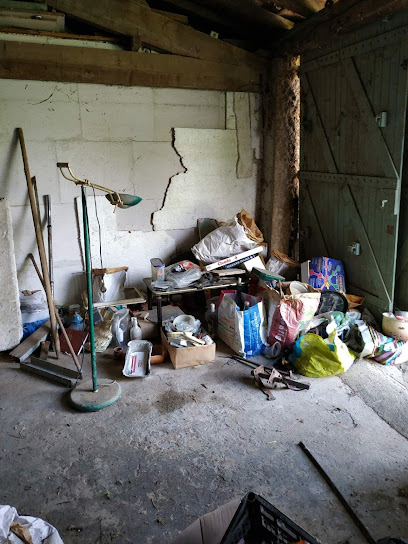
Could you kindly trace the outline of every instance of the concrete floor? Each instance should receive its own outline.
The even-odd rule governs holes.
[[[299,392],[284,390],[276,392],[276,401],[270,402],[253,384],[249,368],[222,357],[224,348],[215,363],[176,371],[168,364],[154,366],[152,375],[144,380],[130,380],[121,375],[121,366],[108,354],[99,357],[99,376],[119,380],[124,393],[118,403],[100,412],[85,414],[74,412],[69,406],[64,388],[23,372],[6,358],[1,361],[0,406],[0,462],[1,470],[0,503],[14,505],[20,513],[42,517],[57,527],[65,544],[147,543],[167,543],[197,517],[251,490],[259,493],[324,543],[359,543],[365,541],[340,504],[297,445],[301,439],[313,451],[347,497],[375,538],[399,535],[408,538],[408,512],[407,373],[404,368],[386,368],[374,363],[357,363],[342,377],[311,380],[311,391]],[[89,366],[84,373],[89,377]]]

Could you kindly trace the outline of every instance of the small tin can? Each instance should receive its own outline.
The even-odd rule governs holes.
[[[165,266],[161,259],[157,258],[153,258],[152,260],[151,258],[151,273],[152,281],[162,282],[165,281]]]

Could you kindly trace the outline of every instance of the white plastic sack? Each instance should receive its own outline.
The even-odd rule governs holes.
[[[0,505],[0,544],[23,544],[23,541],[17,535],[10,531],[10,526],[15,523],[27,528],[34,544],[64,544],[56,529],[51,525],[39,518],[28,516],[19,516],[16,509],[14,507],[6,505]]]
[[[205,264],[210,264],[241,253],[259,246],[258,242],[252,240],[246,235],[244,226],[239,223],[236,216],[224,226],[217,228],[206,236],[192,248],[193,255]]]
[[[234,291],[222,291],[218,311],[218,335],[223,341],[237,353],[245,357],[253,357],[262,353],[266,343],[266,318],[263,300],[261,298],[248,295]],[[241,302],[250,301],[250,307],[244,311],[240,311],[236,301]]]
[[[108,269],[98,269],[98,271],[93,271],[92,282],[93,301],[96,303],[103,302],[111,302],[125,299],[124,287],[126,279],[127,268],[123,266],[123,268],[111,273],[102,273],[101,270],[110,270]]]
[[[143,378],[150,373],[151,354],[153,346],[149,341],[143,340],[133,340],[128,343],[128,347],[126,352],[125,363],[123,370],[124,375],[131,378]]]

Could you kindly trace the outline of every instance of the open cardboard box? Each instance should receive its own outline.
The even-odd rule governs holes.
[[[168,353],[175,369],[178,369],[215,361],[216,346],[215,342],[210,345],[191,347],[175,348],[170,345],[167,339],[164,329],[162,327],[161,334],[162,345]]]

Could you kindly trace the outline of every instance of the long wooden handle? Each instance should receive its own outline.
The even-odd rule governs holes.
[[[60,352],[60,343],[57,328],[57,322],[55,314],[50,281],[48,270],[47,261],[40,223],[38,219],[38,211],[36,203],[35,194],[30,174],[24,138],[23,130],[20,128],[17,129],[21,149],[30,203],[39,253],[41,266],[43,274],[44,284],[50,316],[52,336],[53,336],[54,344],[57,358]]]
[[[76,366],[78,370],[82,373],[81,367],[79,361],[71,343],[66,331],[54,302],[53,302],[55,314],[56,319],[61,329],[63,335],[66,341],[71,355]],[[31,253],[27,256],[31,259],[40,281],[44,288],[44,280],[41,274],[41,272],[33,255]]]

